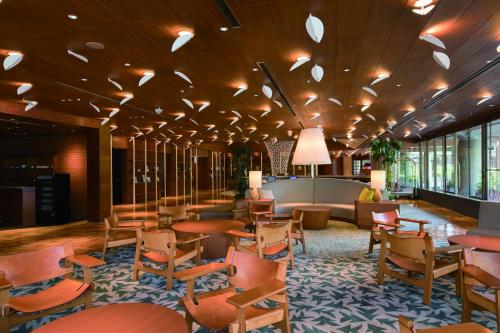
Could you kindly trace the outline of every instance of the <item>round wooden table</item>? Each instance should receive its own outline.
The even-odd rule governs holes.
[[[294,208],[293,220],[300,220],[300,214],[304,213],[302,224],[304,229],[320,230],[326,228],[327,223],[329,219],[331,210],[329,207],[321,206],[300,206]]]
[[[225,231],[234,230],[239,230],[244,228],[245,224],[239,221],[226,219],[211,219],[209,220],[190,221],[173,224],[172,229],[181,233],[209,234],[209,237],[201,241],[203,248],[202,258],[207,259],[213,259],[225,257],[227,253],[227,250],[231,243],[231,237],[225,234]]]
[[[165,333],[169,332],[176,333],[188,333],[188,327],[184,318],[177,312],[159,305],[142,303],[120,303],[96,307],[78,312],[61,318],[51,322],[33,331],[39,333],[64,333],[68,332],[77,333],[103,332],[110,333],[120,333],[124,332],[133,333]]]
[[[500,252],[500,237],[489,236],[473,235],[456,235],[448,237],[449,244],[459,244],[469,248],[475,248],[480,250],[496,252]]]

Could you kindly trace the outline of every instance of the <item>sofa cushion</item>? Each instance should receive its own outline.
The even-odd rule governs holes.
[[[310,203],[313,202],[313,183],[311,178],[298,178],[296,179],[292,179],[280,180],[263,184],[263,189],[268,189],[272,190],[272,191],[277,203],[285,203],[308,202]]]
[[[258,193],[259,199],[267,199],[274,200],[275,198],[272,190],[268,189],[258,189]]]
[[[479,228],[478,228],[477,228],[467,231],[467,235],[475,235],[488,236],[492,236],[499,237],[499,243],[500,241],[500,229]]]
[[[366,184],[356,181],[332,178],[323,178],[319,177],[314,179],[314,192],[313,199],[314,203],[327,203],[354,204],[354,201],[357,200],[360,193],[363,189],[369,187]]]
[[[363,188],[358,198],[359,201],[368,202],[372,202],[375,191],[375,190],[367,188]]]
[[[275,208],[275,213],[285,213],[289,214],[292,213],[294,208],[299,206],[303,206],[312,205],[312,203],[310,202],[294,202],[292,203],[276,203]]]

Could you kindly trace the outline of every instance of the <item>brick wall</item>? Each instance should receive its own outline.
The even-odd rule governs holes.
[[[14,137],[4,137],[0,139],[0,158],[7,157],[53,156],[54,170],[57,173],[69,173],[71,181],[71,218],[75,220],[87,219],[87,135],[70,135],[58,136],[54,136]]]

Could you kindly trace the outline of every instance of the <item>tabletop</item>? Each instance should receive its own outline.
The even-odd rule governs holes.
[[[319,206],[310,205],[306,206],[301,206],[295,207],[296,210],[307,211],[307,212],[322,211],[330,211],[331,209],[331,208],[324,206]]]
[[[473,235],[456,235],[448,237],[448,240],[450,243],[462,245],[466,247],[472,247],[483,250],[488,251],[500,252],[500,237],[489,236]]]
[[[245,224],[242,222],[236,220],[224,219],[210,219],[208,220],[190,221],[173,224],[172,229],[180,232],[197,233],[214,233],[223,232],[231,230],[238,230],[244,228]]]
[[[64,333],[68,332],[77,333],[102,332],[111,333],[120,333],[124,332],[133,333],[166,333],[170,332],[174,333],[188,333],[188,327],[184,318],[177,312],[159,305],[142,303],[120,303],[91,308],[58,319],[40,327],[32,332],[41,333]]]

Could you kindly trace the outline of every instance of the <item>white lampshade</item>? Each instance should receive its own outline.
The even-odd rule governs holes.
[[[386,185],[386,171],[384,170],[371,170],[371,188],[380,190],[385,189]]]
[[[331,164],[331,161],[324,137],[322,128],[308,128],[301,130],[291,165],[325,164]]]
[[[262,188],[262,171],[249,171],[249,188],[254,189]]]

